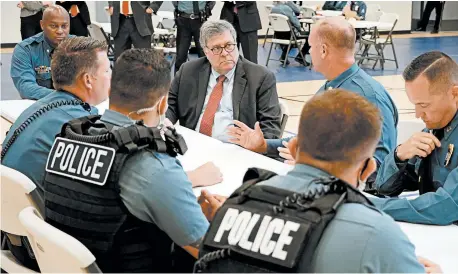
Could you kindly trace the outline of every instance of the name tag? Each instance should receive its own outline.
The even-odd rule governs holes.
[[[248,211],[242,207],[232,205],[229,207],[223,207],[213,221],[205,240],[204,244],[216,248],[226,248],[230,245],[232,250],[249,257],[290,268],[294,267],[300,258],[309,225],[297,222],[294,218],[280,215],[270,215],[259,212]]]
[[[45,74],[50,72],[51,71],[51,67],[43,66],[39,66],[35,68],[35,70],[37,73],[38,74]]]
[[[115,155],[115,150],[112,148],[102,146],[94,144],[84,143],[59,137],[55,141],[47,160],[46,171],[48,172],[102,186],[106,183]]]

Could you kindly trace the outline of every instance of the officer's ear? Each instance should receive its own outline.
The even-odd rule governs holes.
[[[297,150],[297,137],[295,137],[291,139],[288,143],[288,148],[290,152],[292,157],[296,160]]]
[[[168,95],[163,96],[160,100],[160,101],[158,105],[158,110],[160,115],[164,115],[166,112],[168,108]]]
[[[42,32],[44,29],[43,23],[44,25],[43,20],[40,20],[40,25]]]
[[[329,53],[329,48],[327,44],[322,44],[321,47],[321,53],[320,51],[321,57],[322,59],[326,59],[325,58]]]
[[[92,76],[88,73],[84,73],[79,77],[81,77],[81,81],[82,81],[85,88],[89,90],[92,90],[93,86],[92,87],[93,83],[91,77]]]
[[[375,172],[377,168],[376,160],[372,157],[369,159],[368,159],[362,163],[361,164],[359,175],[360,176],[358,179],[363,182],[367,181],[367,180],[371,174]]]

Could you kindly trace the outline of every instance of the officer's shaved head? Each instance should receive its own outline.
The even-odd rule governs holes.
[[[67,18],[69,22],[70,19],[69,14],[62,6],[56,5],[51,5],[44,10],[42,20],[52,20],[53,18],[57,16],[61,16]]]
[[[355,31],[353,27],[348,21],[343,18],[335,17],[330,17],[319,21],[317,25],[314,28],[314,30],[321,41],[321,43],[326,44],[330,47],[337,48],[335,49],[345,50],[352,53],[354,52],[356,35]]]
[[[381,124],[382,120],[379,111],[376,106],[363,97],[355,93],[341,89],[334,89],[315,96],[306,103],[302,111],[300,118],[297,145],[300,154],[306,155],[314,161],[318,161],[322,162],[324,166],[334,165],[338,168],[345,168],[353,165],[372,157],[381,134]]]
[[[60,42],[68,36],[70,27],[70,20],[69,13],[61,6],[56,5],[52,5],[44,10],[42,19],[40,22],[41,27],[45,36],[52,47],[56,47]]]
[[[406,68],[403,73],[403,77],[406,82],[411,82],[418,78],[421,74],[430,82],[430,91],[435,92],[445,92],[453,85],[458,85],[458,64],[453,59],[443,52],[436,51],[432,51],[423,54],[414,59]]]
[[[309,37],[310,53],[315,70],[323,74],[329,81],[344,71],[355,62],[354,56],[356,35],[353,26],[343,18],[331,17],[333,18],[326,18],[321,20],[313,27]]]

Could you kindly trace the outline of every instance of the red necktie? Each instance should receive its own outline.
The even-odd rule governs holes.
[[[72,5],[70,9],[70,13],[72,17],[78,16],[76,15],[79,13],[77,5]]]
[[[126,16],[129,14],[129,1],[122,1],[122,11],[121,13]]]
[[[209,99],[201,121],[199,132],[208,136],[212,137],[212,130],[214,122],[214,118],[222,97],[223,93],[223,83],[226,78],[224,75],[220,75],[217,79],[217,83],[213,89]]]

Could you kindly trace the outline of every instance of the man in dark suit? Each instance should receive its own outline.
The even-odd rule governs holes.
[[[78,36],[88,36],[88,31],[87,26],[91,24],[90,16],[89,12],[88,7],[85,1],[57,1],[56,4],[61,6],[65,8],[69,12],[70,16],[70,34]]]
[[[151,48],[151,36],[154,32],[151,15],[153,12],[153,8],[157,6],[149,1],[109,1],[109,9],[108,11],[111,17],[111,34],[114,38],[115,52],[115,59],[125,50],[131,48],[132,44],[136,48]]]
[[[233,25],[237,33],[237,40],[238,48],[241,44],[243,52],[243,56],[248,60],[254,63],[257,63],[258,39],[257,31],[262,28],[261,22],[257,6],[255,1],[226,1],[222,7],[220,18],[229,22]]]
[[[274,74],[264,67],[253,63],[241,57],[236,46],[237,35],[233,25],[223,20],[207,21],[202,25],[200,33],[200,41],[206,56],[183,64],[173,80],[168,102],[169,106],[166,117],[173,123],[179,121],[181,125],[225,142],[229,141],[229,136],[226,129],[233,124],[235,120],[243,121],[247,126],[260,128],[264,134],[276,138],[280,138],[280,122],[281,112],[276,89],[276,82]]]

